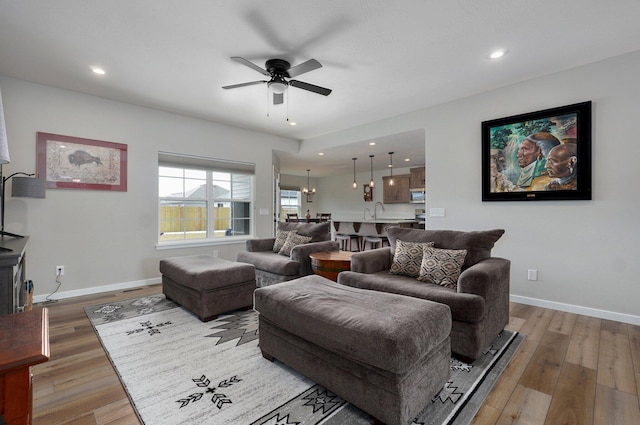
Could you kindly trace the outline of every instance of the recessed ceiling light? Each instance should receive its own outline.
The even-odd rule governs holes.
[[[91,67],[92,72],[99,75],[105,75],[106,73],[107,72],[103,69],[98,67],[93,66],[95,67]]]
[[[296,122],[290,121],[289,124],[291,126],[296,126],[297,124]]]
[[[404,161],[406,162],[410,162],[410,158],[405,158]]]
[[[371,146],[377,145],[376,144],[376,142],[373,141],[368,144]]]
[[[325,154],[323,152],[319,152],[318,154],[319,156],[323,156]]]
[[[499,59],[505,56],[508,52],[506,49],[498,49],[489,54],[489,58],[493,60]]]

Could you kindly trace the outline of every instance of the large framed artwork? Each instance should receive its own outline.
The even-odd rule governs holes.
[[[45,179],[47,188],[127,191],[127,145],[124,144],[88,139],[38,132],[37,137],[37,177]]]
[[[482,201],[589,200],[592,196],[591,191],[591,101],[482,122]]]

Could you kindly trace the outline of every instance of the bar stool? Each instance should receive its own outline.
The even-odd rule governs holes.
[[[352,251],[352,240],[356,238],[356,243],[357,251],[359,251],[359,235],[355,234],[336,234],[335,240],[340,242],[340,249],[347,252],[347,243],[348,245],[348,251]]]
[[[361,250],[364,251],[367,249],[367,243],[369,243],[369,249],[374,249],[379,247],[378,245],[382,246],[382,239],[381,237],[371,236],[364,236],[362,240],[362,246]]]

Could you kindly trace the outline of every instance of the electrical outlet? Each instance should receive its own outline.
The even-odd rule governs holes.
[[[59,265],[61,266],[56,266],[56,276],[60,276],[64,275],[64,265]]]
[[[218,250],[213,250],[213,255],[214,257],[218,257]]]
[[[533,281],[537,281],[538,279],[538,270],[533,269],[529,269],[528,272],[528,280]]]

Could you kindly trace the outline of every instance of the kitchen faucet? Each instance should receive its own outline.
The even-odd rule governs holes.
[[[364,208],[363,217],[363,218],[365,221],[369,218],[369,219],[374,218],[374,215],[372,215],[370,209],[368,208]],[[369,213],[369,217],[367,218],[367,212]]]
[[[379,201],[375,203],[374,210],[374,214],[373,216],[374,220],[377,220],[377,208],[379,204],[382,209],[382,212],[386,212],[385,209],[384,205]]]

